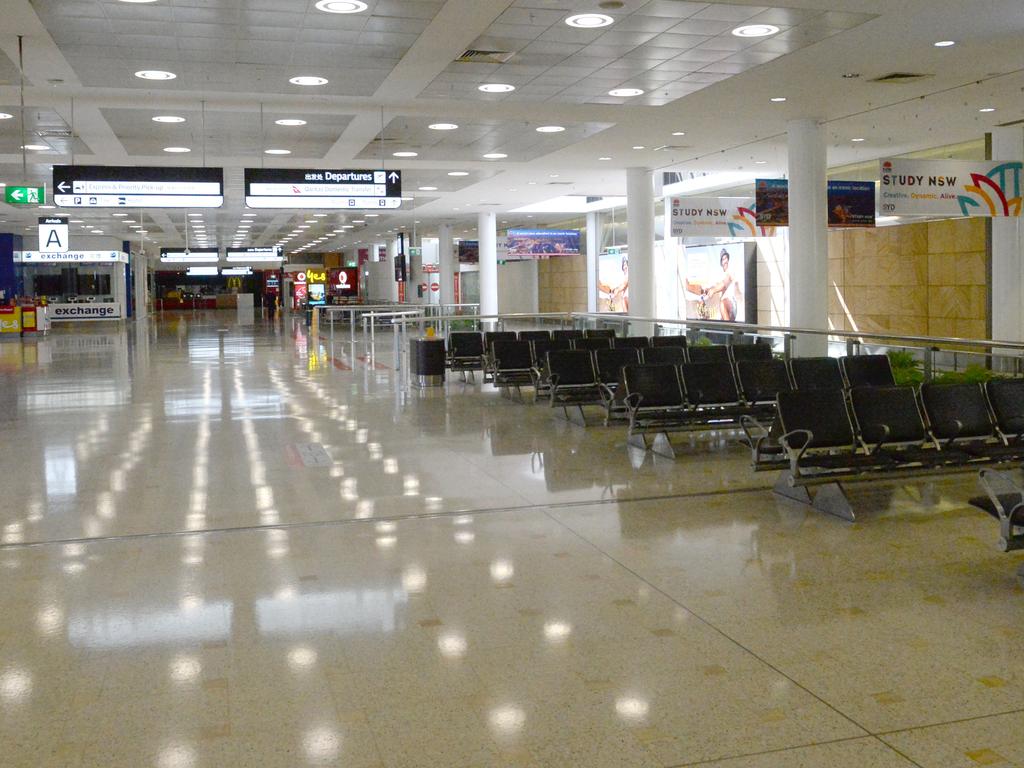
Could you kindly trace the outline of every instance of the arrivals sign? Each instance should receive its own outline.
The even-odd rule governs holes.
[[[45,253],[67,253],[69,244],[69,221],[67,217],[42,217],[38,219],[39,251]]]
[[[223,168],[177,167],[64,166],[53,166],[54,203],[61,207],[84,208],[135,207],[160,208],[220,208],[224,201]]]
[[[673,197],[667,198],[671,237],[694,237],[749,238],[774,236],[774,229],[757,226],[755,199],[751,197]]]
[[[830,180],[827,185],[827,226],[831,228],[869,228],[875,226],[875,182]],[[759,226],[776,227],[789,225],[789,206],[788,179],[757,179],[755,183],[756,222]]]
[[[919,160],[886,159],[880,163],[880,213],[887,215],[934,215],[999,217],[1020,216],[1022,207],[1021,186],[1022,163],[1018,161],[1007,162],[995,161]]]
[[[247,168],[245,172],[245,204],[250,208],[322,209],[326,208],[358,210],[365,209],[398,209],[401,205],[401,172],[394,170],[311,169]]]

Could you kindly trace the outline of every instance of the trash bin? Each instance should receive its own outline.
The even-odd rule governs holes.
[[[420,338],[410,340],[410,368],[413,386],[421,387],[443,386],[445,379],[445,347],[443,339],[437,338]]]

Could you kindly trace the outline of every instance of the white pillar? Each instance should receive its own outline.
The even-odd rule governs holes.
[[[494,212],[481,212],[478,217],[479,265],[480,299],[480,312],[485,315],[498,313],[497,260],[497,239],[496,216]]]
[[[991,244],[991,338],[998,340],[1024,341],[1024,251],[1020,221],[1019,217],[991,218],[992,233]],[[992,161],[1019,161],[1024,159],[1024,129],[1016,126],[992,129],[991,155]]]
[[[443,223],[439,226],[438,235],[438,242],[439,253],[438,258],[439,268],[438,281],[440,285],[440,304],[451,304],[455,303],[454,285],[455,275],[457,268],[457,261],[453,252],[452,224]]]
[[[598,300],[598,261],[600,246],[600,217],[598,212],[588,212],[586,219],[586,258],[587,280],[587,311],[592,313],[597,312]]]
[[[147,256],[143,253],[139,253],[134,256],[134,265],[133,276],[134,284],[133,289],[134,295],[135,319],[140,320],[145,318],[147,314],[146,296],[148,281],[148,261]]]
[[[395,266],[399,251],[399,242],[397,238],[393,238],[385,243],[388,257],[388,271],[386,278],[388,288],[386,302],[393,303],[397,303],[399,298],[399,290],[398,283],[395,279]],[[407,288],[407,299],[408,297],[408,285]]]
[[[628,168],[627,173],[627,230],[628,252],[628,298],[630,315],[652,317],[655,312],[655,290],[654,257],[655,223],[653,173],[645,168]],[[630,333],[638,335],[653,335],[653,323],[631,323]]]
[[[798,327],[826,330],[828,326],[827,176],[825,132],[815,119],[801,119],[788,122],[789,214],[789,324]],[[795,353],[802,356],[823,355],[827,353],[827,338],[823,336],[805,336],[796,340]]]

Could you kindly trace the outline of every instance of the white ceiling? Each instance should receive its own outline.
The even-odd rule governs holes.
[[[828,125],[830,166],[858,166],[891,155],[977,140],[996,125],[1024,118],[1024,6],[1017,0],[787,0],[785,9],[745,0],[717,4],[687,0],[623,0],[612,27],[574,30],[563,22],[573,12],[598,11],[601,0],[370,0],[367,12],[350,15],[321,13],[311,0],[157,0],[148,4],[109,0],[4,0],[4,27],[0,34],[0,110],[16,116],[0,122],[0,182],[48,181],[52,163],[139,165],[203,164],[225,167],[228,199],[224,208],[201,215],[210,241],[229,246],[241,220],[254,223],[244,244],[272,244],[299,225],[310,227],[288,241],[289,249],[330,234],[315,250],[340,248],[397,229],[431,233],[442,220],[467,230],[480,210],[496,211],[513,225],[524,220],[514,209],[566,194],[608,196],[624,194],[627,166],[702,172],[742,170],[772,176],[786,171],[785,128],[791,118],[816,118]],[[340,235],[332,234],[358,216],[265,210],[246,218],[241,185],[243,167],[379,167],[382,149],[387,167],[403,169],[407,200],[400,211],[369,219]],[[135,212],[129,217],[149,232],[153,248],[182,243],[186,211]],[[24,35],[27,141],[51,147],[27,157],[27,180],[22,171],[17,34]],[[72,216],[117,238],[136,233],[103,211]],[[514,55],[506,64],[454,63],[469,48],[505,51]],[[0,231],[29,227],[39,212],[0,206]],[[781,31],[768,39],[740,40],[730,30],[740,23],[775,23]],[[879,85],[870,80],[897,70],[930,75],[909,85]],[[139,69],[166,69],[179,76],[165,83],[134,78]],[[321,75],[331,82],[307,89],[287,82],[295,75]],[[483,94],[476,88],[487,81],[517,85],[512,94]],[[631,99],[609,97],[608,89],[639,86],[647,93]],[[184,124],[156,124],[150,118],[163,113],[186,117]],[[280,127],[274,122],[287,116],[308,121],[303,127]],[[434,122],[458,123],[458,131],[431,131]],[[536,133],[544,123],[566,126],[562,133]],[[170,155],[161,150],[172,145],[192,148],[190,154]],[[264,148],[290,149],[286,158],[263,155]],[[958,41],[951,49],[932,46],[942,38]],[[509,158],[487,161],[485,152],[504,152]],[[416,158],[393,158],[394,151],[416,151]]]

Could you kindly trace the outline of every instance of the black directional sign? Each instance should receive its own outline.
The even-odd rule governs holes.
[[[401,206],[401,172],[394,170],[276,169],[245,169],[245,201],[248,208],[323,208],[361,210],[368,209],[395,209]]]
[[[224,201],[223,168],[171,167],[66,166],[53,166],[54,203],[61,207],[84,208],[137,207],[160,208],[220,208]]]

